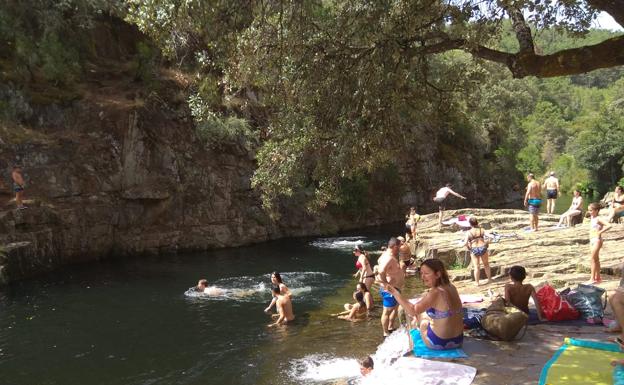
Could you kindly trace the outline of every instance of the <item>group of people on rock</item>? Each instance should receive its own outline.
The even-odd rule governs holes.
[[[603,233],[607,231],[611,228],[610,222],[615,221],[615,219],[624,213],[624,193],[621,186],[617,186],[609,203],[609,211],[607,220],[603,219],[599,216],[601,205],[595,201],[588,206],[588,212],[590,219],[590,230],[589,234],[590,254],[590,279],[588,283],[594,284],[602,281],[600,273],[600,261],[599,256],[603,243]],[[528,208],[531,218],[531,231],[538,231],[538,216],[541,203],[541,187],[546,187],[548,203],[548,213],[554,213],[555,201],[560,194],[559,182],[552,171],[549,176],[545,181],[543,186],[537,181],[532,173],[527,174],[528,185],[527,185],[524,203]],[[582,215],[583,199],[579,190],[575,189],[573,193],[573,200],[568,210],[562,214],[557,227],[563,226],[565,221],[567,226],[572,226],[576,217]]]

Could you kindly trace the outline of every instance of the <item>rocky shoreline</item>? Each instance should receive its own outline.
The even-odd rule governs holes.
[[[455,268],[448,272],[461,293],[479,294],[487,298],[485,302],[469,306],[480,308],[489,306],[489,293],[503,294],[505,285],[509,280],[507,272],[512,265],[523,265],[528,270],[526,282],[538,286],[547,282],[559,290],[587,281],[589,277],[589,219],[573,228],[553,229],[559,217],[545,214],[540,215],[540,231],[532,233],[523,230],[529,223],[528,212],[520,210],[501,210],[466,209],[446,212],[445,218],[454,217],[462,214],[468,216],[475,215],[488,232],[495,231],[501,234],[517,234],[518,237],[501,238],[498,242],[490,244],[490,262],[494,279],[491,284],[477,287],[474,282],[467,252],[458,242],[463,238],[456,226],[443,227],[442,231],[437,231],[437,214],[425,215],[419,226],[420,237],[416,250],[420,258],[436,255]],[[525,385],[537,383],[543,366],[561,346],[565,337],[573,337],[601,341],[605,341],[615,336],[605,332],[604,327],[593,325],[569,325],[558,323],[543,323],[529,326],[525,336],[520,340],[509,342],[484,340],[469,338],[465,340],[464,349],[470,357],[456,362],[477,367],[477,375],[473,383],[477,385]],[[611,230],[604,234],[605,241],[600,256],[603,281],[599,286],[609,291],[618,287],[622,270],[622,255],[620,247],[624,238],[624,224],[614,224]],[[613,319],[612,310],[607,306],[606,317]],[[481,276],[485,277],[483,270]]]

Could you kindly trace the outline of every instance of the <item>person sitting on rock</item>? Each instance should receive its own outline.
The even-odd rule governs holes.
[[[616,187],[610,203],[608,222],[615,222],[619,216],[621,216],[624,212],[624,191],[622,187],[618,185]]]
[[[526,277],[526,271],[524,267],[515,265],[510,268],[509,275],[511,279],[511,283],[506,284],[504,288],[505,294],[505,299],[506,303],[514,306],[526,313],[529,314],[529,310],[528,306],[529,298],[533,298],[537,312],[538,317],[540,321],[545,321],[546,319],[543,314],[535,289],[532,284],[523,284],[523,282]]]
[[[565,220],[567,226],[570,227],[572,223],[572,218],[576,216],[581,215],[582,211],[583,199],[579,190],[575,189],[573,193],[574,197],[571,204],[570,208],[565,212],[561,215],[557,227],[562,227]]]

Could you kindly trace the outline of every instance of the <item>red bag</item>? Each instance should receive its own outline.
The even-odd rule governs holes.
[[[536,292],[541,307],[544,315],[549,321],[553,321],[574,320],[579,318],[580,316],[579,312],[566,300],[561,297],[550,285],[546,284]]]

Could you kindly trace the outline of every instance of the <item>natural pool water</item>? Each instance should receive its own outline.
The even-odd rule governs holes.
[[[43,277],[14,284],[0,292],[0,385],[57,384],[61,385],[176,384],[291,384],[334,383],[334,378],[358,373],[355,360],[375,352],[382,341],[378,312],[370,321],[353,323],[329,317],[350,300],[355,285],[353,245],[363,243],[369,250],[378,250],[392,232],[402,231],[400,224],[390,229],[374,229],[336,238],[283,240],[248,247],[191,254],[114,260],[71,267]],[[271,319],[262,311],[270,301],[270,272],[280,270],[286,283],[294,292],[293,304],[297,319],[294,325],[283,328],[266,328]],[[188,297],[184,292],[203,277],[225,293],[217,297]],[[407,283],[413,292],[418,287],[420,279],[410,278]]]

